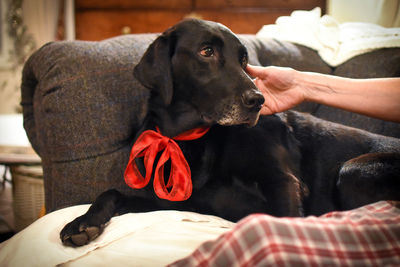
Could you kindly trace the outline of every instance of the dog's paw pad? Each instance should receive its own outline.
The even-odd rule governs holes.
[[[82,246],[88,243],[89,239],[87,234],[84,232],[74,235],[71,236],[71,240],[74,245],[78,246]]]
[[[93,226],[93,222],[88,223],[87,216],[81,216],[64,226],[64,227],[60,233],[60,238],[63,244],[67,246],[73,246],[73,247],[85,245],[99,236],[104,228],[103,223],[98,226]]]
[[[76,234],[68,235],[61,235],[61,239],[64,245],[71,246],[82,246],[87,244],[99,236],[101,232],[101,228],[93,226],[91,227],[80,227],[80,232]]]
[[[89,241],[93,240],[98,237],[100,233],[100,229],[97,227],[87,227],[85,230],[86,233],[89,239]]]

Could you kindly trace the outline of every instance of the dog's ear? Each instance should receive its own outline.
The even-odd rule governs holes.
[[[171,63],[171,58],[174,51],[175,42],[174,29],[171,28],[158,37],[149,47],[139,62],[134,69],[134,76],[146,87],[156,91],[162,99],[165,105],[169,105],[172,101],[173,89],[173,83]]]

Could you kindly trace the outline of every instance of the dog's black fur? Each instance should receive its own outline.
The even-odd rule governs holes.
[[[312,116],[292,111],[259,118],[259,112],[264,99],[246,72],[247,56],[246,48],[230,30],[220,24],[197,20],[186,20],[166,31],[153,42],[134,71],[135,77],[145,86],[151,90],[147,117],[139,134],[147,129],[154,129],[157,125],[163,134],[172,137],[198,126],[213,125],[209,132],[199,140],[178,142],[191,168],[193,185],[193,194],[187,201],[173,202],[156,198],[151,185],[145,187],[147,198],[127,197],[115,190],[108,191],[99,196],[87,212],[65,226],[61,233],[63,244],[82,246],[96,237],[111,217],[117,214],[164,209],[184,210],[216,215],[235,221],[249,214],[259,212],[280,216],[319,215],[328,211],[349,209],[380,200],[400,200],[400,140],[373,134],[360,130],[321,120]]]

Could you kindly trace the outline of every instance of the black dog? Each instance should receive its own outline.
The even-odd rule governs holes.
[[[308,115],[291,111],[276,115],[259,117],[259,112],[264,98],[245,71],[247,60],[246,48],[230,30],[220,24],[197,20],[186,20],[166,31],[152,43],[135,69],[134,76],[151,91],[146,120],[138,136],[146,130],[155,130],[157,126],[164,135],[172,137],[196,127],[213,125],[203,137],[190,141],[177,141],[191,169],[193,185],[192,194],[186,201],[168,201],[157,198],[151,186],[144,187],[146,198],[124,196],[113,189],[101,194],[86,213],[65,226],[60,235],[63,243],[69,245],[83,245],[98,236],[106,223],[116,214],[164,209],[185,210],[217,215],[235,221],[249,214],[259,212],[280,216],[318,215],[329,211],[349,209],[380,200],[400,200],[400,140],[382,136],[324,121]],[[138,162],[140,171],[144,176],[144,165]],[[164,172],[172,171],[172,164]]]

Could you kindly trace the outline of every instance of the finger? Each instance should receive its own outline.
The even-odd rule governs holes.
[[[264,92],[268,90],[265,86],[262,80],[258,78],[257,77],[254,81],[254,83],[259,90],[264,94],[266,93]]]
[[[270,115],[274,114],[268,106],[265,105],[261,108],[260,115]]]
[[[247,73],[251,76],[256,77],[263,76],[265,67],[255,66],[248,64],[246,68]]]

